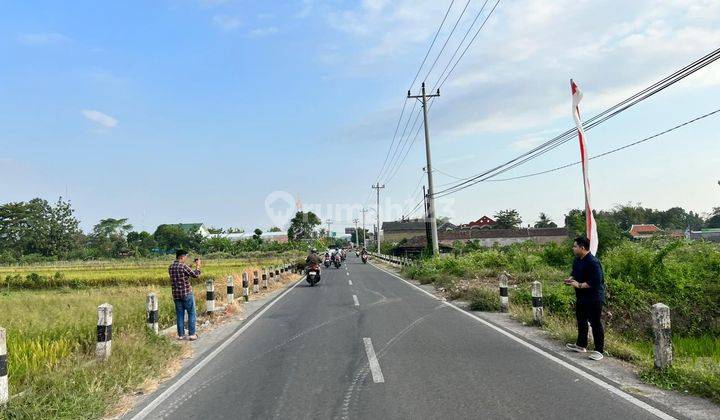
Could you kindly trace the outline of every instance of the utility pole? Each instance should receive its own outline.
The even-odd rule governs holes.
[[[426,241],[428,249],[432,249],[432,238],[430,225],[428,215],[428,206],[426,190],[425,186],[423,184],[423,216],[425,220]]]
[[[332,220],[328,220],[326,221],[327,225],[327,236],[329,239],[331,235],[330,230],[330,226],[332,222]]]
[[[421,91],[421,95],[411,95],[408,90],[408,98],[420,99],[422,103],[424,122],[424,129],[425,139],[428,181],[428,189],[427,193],[428,205],[428,217],[430,221],[432,240],[432,249],[435,256],[439,255],[439,250],[436,219],[433,192],[434,194],[432,171],[430,141],[428,122],[427,109],[428,98],[439,97],[440,93],[439,88],[435,94],[426,95],[425,84],[423,81]]]
[[[359,243],[358,228],[358,224],[359,220],[357,218],[353,220],[353,221],[355,225],[355,232],[356,236],[355,245],[356,248],[359,247]]]
[[[376,209],[377,223],[376,241],[377,245],[377,252],[379,253],[381,252],[380,245],[380,212],[379,208],[380,202],[380,190],[385,188],[384,183],[382,186],[378,183],[372,186],[372,188],[377,190],[377,207]]]
[[[366,208],[364,208],[361,210],[363,215],[362,218],[363,239],[363,248],[365,248],[367,247],[365,223],[365,213],[369,210]]]

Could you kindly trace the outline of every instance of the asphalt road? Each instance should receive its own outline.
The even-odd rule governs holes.
[[[340,269],[324,269],[321,282],[315,288],[301,282],[257,317],[253,323],[149,412],[146,418],[337,419],[351,418],[370,419],[533,418],[633,419],[658,418],[651,413],[541,354],[429,296],[416,288],[368,264],[364,265],[353,254]],[[156,394],[144,404],[157,400]]]

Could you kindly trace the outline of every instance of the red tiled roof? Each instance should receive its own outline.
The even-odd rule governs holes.
[[[639,224],[637,225],[632,225],[629,231],[631,236],[642,235],[646,235],[661,232],[661,229],[653,224]]]

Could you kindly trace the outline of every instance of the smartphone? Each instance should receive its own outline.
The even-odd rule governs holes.
[[[197,263],[199,260],[199,258],[195,258],[194,261],[195,262]]]

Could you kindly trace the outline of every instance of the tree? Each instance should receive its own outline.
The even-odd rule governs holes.
[[[624,240],[628,238],[628,234],[624,231],[609,217],[600,213],[595,213],[595,218],[597,226],[597,230],[599,243],[598,250],[598,255],[602,255],[606,251],[618,245]],[[573,209],[565,216],[565,224],[572,238],[580,236],[587,236],[586,231],[586,221],[585,212],[578,209]]]
[[[288,240],[293,241],[307,239],[312,239],[314,235],[314,231],[315,227],[321,224],[319,217],[312,212],[304,212],[300,211],[291,219],[288,231]]]
[[[231,227],[231,228],[226,229],[226,233],[230,234],[231,233],[243,233],[245,232],[244,229],[235,227],[236,228]]]
[[[262,240],[261,237],[263,233],[263,232],[261,229],[257,228],[254,231],[253,238],[254,240],[259,242]]]
[[[158,227],[153,235],[159,247],[166,251],[171,251],[179,249],[194,250],[199,249],[202,239],[201,235],[196,233],[192,234],[188,234],[178,225],[163,224]]]
[[[705,222],[705,227],[710,228],[720,228],[720,207],[714,207],[710,215]]]
[[[522,223],[522,219],[516,209],[508,209],[506,210],[498,211],[494,216],[496,222],[491,228],[498,229],[510,229],[518,227]]]
[[[124,255],[129,251],[126,239],[126,234],[132,229],[132,225],[128,223],[126,218],[118,219],[109,218],[100,220],[94,227],[89,239],[90,246],[99,256],[112,257],[116,257]]]
[[[74,216],[74,211],[69,202],[63,201],[61,196],[53,207],[45,200],[36,198],[26,202],[8,203],[0,206],[0,253],[10,254],[17,258],[23,255],[36,254],[47,256],[66,257],[69,253],[80,249],[82,237],[82,233],[79,228],[79,222]]]
[[[280,232],[282,231],[279,227],[275,226],[274,226],[269,229],[269,232]]]
[[[351,242],[352,242],[361,246],[364,244],[365,239],[367,235],[367,229],[363,230],[362,228],[358,228],[357,231],[357,235],[359,236],[359,243],[356,239],[355,233],[356,231],[354,230],[351,231]]]
[[[132,231],[128,233],[126,238],[128,246],[133,255],[146,257],[150,255],[152,251],[157,245],[157,243],[151,234],[145,231],[140,232]]]
[[[207,229],[210,234],[220,234],[224,233],[224,230],[222,228],[212,227],[207,228]]]
[[[543,212],[541,212],[539,216],[539,219],[534,225],[535,228],[556,228],[557,224],[553,221]]]

